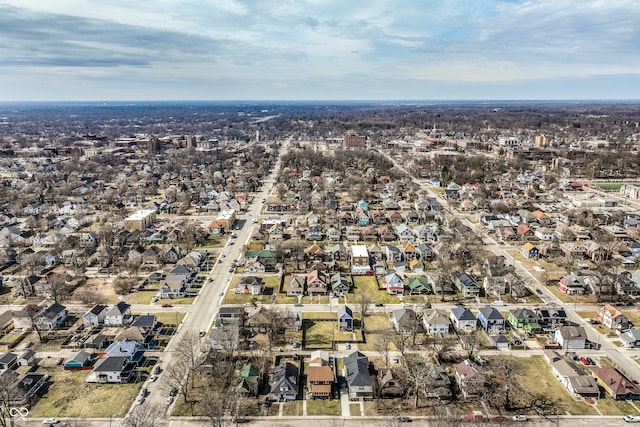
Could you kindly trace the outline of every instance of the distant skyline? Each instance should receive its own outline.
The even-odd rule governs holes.
[[[0,101],[219,100],[362,100],[593,99],[640,99],[640,1],[636,0],[300,0],[148,0],[141,2],[119,0],[0,0]]]

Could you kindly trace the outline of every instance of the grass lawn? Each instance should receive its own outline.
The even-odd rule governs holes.
[[[160,302],[170,304],[178,304],[182,305],[183,304],[187,305],[192,304],[196,297],[184,297],[182,298],[164,299],[158,302]]]
[[[158,322],[165,324],[172,324],[179,325],[182,320],[185,316],[185,312],[165,312],[161,313],[155,313]],[[145,314],[143,313],[133,313],[136,314]]]
[[[320,399],[316,400],[307,400],[307,415],[312,416],[341,416],[341,403],[339,399],[329,400],[325,400]]]
[[[237,284],[243,277],[233,277],[231,282],[229,285],[229,292],[226,293],[223,298],[223,304],[242,304],[254,301],[257,302],[268,303],[272,302],[273,295],[275,295],[275,302],[279,304],[294,304],[298,302],[297,297],[289,297],[284,293],[279,293],[280,279],[278,276],[271,275],[267,276],[256,276],[262,279],[265,285],[264,295],[259,296],[255,295],[241,294],[236,294],[234,290]]]
[[[597,408],[601,411],[603,415],[617,415],[630,414],[637,415],[638,411],[634,407],[634,406],[624,401],[617,401],[612,398],[607,393],[606,397],[597,400]]]
[[[10,332],[0,338],[0,344],[9,345],[21,337],[22,333],[14,332]]]
[[[548,397],[553,401],[557,403],[562,410],[574,415],[597,415],[597,411],[589,405],[583,402],[575,400],[564,386],[554,377],[548,364],[541,356],[534,356],[529,358],[523,359],[516,358],[520,365],[521,370],[517,376],[518,383],[527,391],[531,393],[541,393]]]
[[[392,326],[388,317],[388,314],[384,313],[378,313],[367,316],[365,324],[366,330],[366,343],[358,344],[358,349],[364,351],[374,351],[376,344],[380,339],[380,334],[384,331],[389,330]]]
[[[399,297],[389,295],[387,291],[382,290],[378,290],[378,287],[376,279],[374,276],[353,276],[354,287],[356,290],[360,288],[368,288],[373,296],[372,303],[377,304],[375,303],[396,304],[400,302]],[[351,294],[346,297],[348,301],[353,298]]]
[[[301,416],[302,414],[302,401],[300,400],[295,400],[297,401],[293,401],[285,402],[283,405],[283,416]]]
[[[50,369],[52,383],[47,392],[30,411],[30,417],[79,417],[83,418],[96,417],[120,417],[124,415],[138,393],[142,384],[94,384],[86,383],[85,379],[90,371],[65,371],[61,369]]]
[[[128,296],[127,301],[130,304],[150,304],[153,297],[156,293],[156,291],[146,290],[142,291],[136,292]]]
[[[322,322],[304,321],[303,326],[306,330],[306,339],[302,346],[316,348],[331,348],[331,341],[332,337],[331,330],[335,323],[336,322]]]
[[[359,403],[350,403],[349,407],[351,416],[361,416],[360,405]]]

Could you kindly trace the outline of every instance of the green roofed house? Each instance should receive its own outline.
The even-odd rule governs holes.
[[[409,291],[411,295],[416,295],[427,294],[431,292],[431,287],[427,277],[423,276],[419,276],[414,278],[409,279],[408,288],[409,286]]]
[[[255,365],[250,363],[246,363],[243,367],[237,380],[237,390],[247,396],[257,396],[259,390],[260,372],[259,368]]]

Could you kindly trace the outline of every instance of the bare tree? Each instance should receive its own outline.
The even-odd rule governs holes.
[[[45,287],[45,292],[47,292],[55,302],[59,302],[64,300],[69,295],[71,290],[71,286],[69,282],[69,278],[65,275],[54,273],[50,273],[46,278],[47,285]]]
[[[472,360],[474,359],[480,349],[482,345],[480,334],[480,332],[475,332],[473,333],[460,335],[459,337],[462,349],[464,350],[466,358]]]
[[[443,361],[448,359],[457,343],[455,338],[447,336],[440,336],[438,337],[434,336],[428,338],[426,343],[427,347],[431,350],[439,361]]]
[[[365,320],[367,315],[369,311],[374,298],[374,295],[371,288],[362,286],[355,289],[354,294],[354,300],[353,302],[355,306],[356,312],[359,313],[361,322],[361,329],[365,331]]]
[[[189,387],[189,368],[178,359],[175,359],[165,370],[163,374],[165,391],[170,392],[173,390],[177,390],[182,396],[185,402],[190,403],[191,391]]]
[[[393,341],[392,337],[395,332],[391,329],[386,329],[378,333],[378,339],[374,342],[373,346],[374,350],[378,352],[385,360],[385,366],[389,364],[390,345]]]
[[[418,408],[420,394],[423,393],[425,381],[427,378],[431,368],[430,361],[426,360],[420,355],[411,353],[413,354],[407,354],[404,359],[405,363],[404,375],[408,381],[408,385],[410,389],[410,395],[412,395],[414,400],[413,405],[414,409]]]
[[[165,408],[157,404],[147,404],[145,405],[136,405],[132,411],[123,419],[122,423],[123,427],[154,427],[162,424],[166,421],[165,412],[166,412]]]
[[[13,400],[18,392],[17,384],[15,380],[15,376],[10,373],[4,374],[0,376],[0,427],[8,427],[11,419],[10,409],[11,410]]]
[[[194,386],[195,376],[198,369],[204,361],[204,356],[200,350],[201,345],[200,341],[199,332],[195,330],[188,330],[180,337],[175,350],[175,360],[179,362],[185,366],[187,370],[187,375],[190,382],[190,386],[193,390]]]
[[[120,295],[125,295],[131,292],[135,283],[138,279],[129,275],[119,274],[113,281],[113,288],[116,293]]]
[[[42,342],[46,339],[46,335],[45,331],[43,331],[39,322],[39,317],[42,312],[42,308],[35,304],[28,304],[24,310],[28,319],[29,323],[33,330],[37,333],[39,341]]]
[[[404,358],[410,346],[411,337],[410,335],[395,331],[396,330],[391,330],[392,333],[390,337],[391,341],[396,348],[401,354]]]
[[[284,330],[291,319],[289,311],[287,309],[283,309],[276,307],[264,310],[264,316],[265,322],[262,326],[265,328],[269,346],[269,350],[270,352],[278,337]]]

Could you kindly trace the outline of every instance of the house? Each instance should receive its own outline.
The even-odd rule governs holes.
[[[67,318],[68,314],[66,308],[62,305],[58,303],[54,303],[45,309],[33,319],[40,330],[52,330],[57,328],[62,325]]]
[[[344,295],[348,293],[351,289],[351,285],[348,279],[344,274],[340,273],[336,273],[330,277],[331,292],[337,295]]]
[[[130,323],[133,319],[131,313],[131,306],[127,303],[123,301],[119,301],[105,313],[104,320],[104,326],[122,326]]]
[[[422,323],[420,318],[414,310],[402,308],[402,309],[393,310],[391,314],[391,320],[397,332],[405,334],[409,334],[422,329]]]
[[[338,307],[337,312],[338,328],[341,330],[349,330],[347,331],[353,330],[353,317],[352,310],[348,306],[345,305]]]
[[[47,382],[49,378],[49,374],[30,372],[20,375],[16,372],[12,370],[8,370],[2,373],[2,381],[5,383],[11,383],[15,386],[14,391],[7,399],[6,404],[15,407],[24,407],[26,404],[30,406],[35,404],[35,401],[42,388],[46,387]],[[13,423],[13,418],[11,420]]]
[[[409,293],[412,295],[422,295],[427,294],[432,292],[431,285],[430,286],[429,279],[425,276],[418,276],[410,278],[408,283]]]
[[[621,312],[611,304],[607,304],[598,309],[597,320],[601,323],[611,329],[624,330],[628,329],[630,325],[629,319]]]
[[[222,317],[220,311],[215,318],[214,327],[210,330],[208,343],[209,348],[229,352],[237,350],[239,345],[240,329],[243,319],[235,317]],[[219,309],[222,310],[223,306]]]
[[[380,287],[387,290],[390,295],[403,295],[404,291],[404,283],[402,278],[396,273],[390,273],[382,278],[380,281]]]
[[[313,366],[310,365],[307,372],[307,389],[309,394],[313,399],[320,398],[330,398],[332,395],[332,387],[334,383],[334,374],[332,369],[329,365]]]
[[[87,377],[86,382],[108,383],[127,383],[134,369],[135,365],[129,361],[127,357],[123,356],[110,356],[98,360],[91,373]]]
[[[640,327],[634,326],[624,331],[620,335],[620,339],[625,347],[630,348],[635,348],[640,347]]]
[[[366,355],[359,352],[354,352],[344,358],[344,376],[346,380],[350,399],[352,400],[361,398],[370,399],[373,397],[373,382],[369,370],[369,361]]]
[[[586,346],[587,335],[583,327],[569,326],[560,326],[554,333],[554,340],[564,349],[584,349]]]
[[[405,392],[405,387],[401,378],[393,368],[383,368],[378,370],[377,378],[379,394],[384,398],[398,398],[404,396]]]
[[[540,307],[535,309],[536,314],[539,320],[539,323],[545,328],[555,328],[561,325],[566,324],[568,319],[566,313],[564,309],[560,307]]]
[[[539,250],[536,246],[529,242],[527,242],[521,247],[520,251],[522,255],[526,258],[531,259],[538,259],[539,257]]]
[[[355,274],[364,274],[370,271],[371,269],[367,247],[364,245],[352,245],[351,248],[351,272]]]
[[[246,363],[242,368],[237,379],[236,390],[245,396],[257,396],[259,392],[260,384],[260,377],[261,377],[259,368],[255,365],[251,363]]]
[[[599,388],[595,379],[589,375],[585,374],[573,361],[569,361],[564,358],[556,351],[547,350],[544,354],[545,359],[550,364],[552,373],[569,391],[583,397],[600,398],[600,393]]]
[[[18,362],[18,357],[15,353],[9,352],[5,353],[3,353],[0,357],[0,370],[3,370],[12,369],[17,366]]]
[[[446,310],[434,309],[425,310],[423,317],[423,324],[425,331],[429,334],[445,334],[449,333],[451,323],[448,316]]]
[[[640,400],[640,389],[635,384],[616,369],[614,368],[596,368],[591,369],[593,375],[596,379],[597,383],[615,400],[635,401]]]
[[[26,350],[19,354],[18,357],[17,361],[19,366],[33,366],[35,363],[35,356],[36,354],[34,350]]]
[[[584,294],[587,288],[587,285],[585,281],[585,277],[574,273],[570,273],[572,274],[567,275],[560,279],[559,284],[559,290],[564,293],[570,295],[580,295]]]
[[[236,284],[235,289],[235,294],[258,295],[263,295],[265,287],[264,282],[261,277],[251,276],[245,276]]]
[[[298,379],[299,374],[297,366],[289,362],[284,362],[275,367],[273,375],[273,382],[271,392],[274,398],[280,401],[292,400],[296,400],[297,398],[299,386]]]
[[[88,328],[91,327],[97,327],[104,323],[105,316],[108,311],[108,306],[101,304],[96,304],[88,311],[83,315],[84,326]]]
[[[322,350],[316,350],[311,353],[309,359],[308,366],[328,366],[332,364],[330,361],[331,357],[328,351]]]
[[[481,324],[485,331],[501,331],[505,329],[505,325],[506,321],[504,317],[496,308],[490,306],[486,306],[479,309],[477,319]]]
[[[442,366],[428,360],[425,367],[427,368],[423,384],[425,395],[429,398],[436,398],[442,400],[449,400],[452,398],[453,394],[451,390],[451,381],[445,370]]]
[[[459,305],[450,309],[450,319],[457,331],[464,333],[471,333],[476,331],[477,327],[477,320],[469,308]]]
[[[533,332],[539,332],[542,328],[538,322],[538,318],[535,312],[528,308],[518,308],[509,310],[507,321],[511,324],[512,328],[517,329],[522,328],[528,331]]]
[[[477,283],[473,277],[467,273],[459,271],[452,272],[453,283],[462,294],[466,298],[473,298],[479,296],[480,289]]]
[[[496,349],[508,349],[511,343],[507,337],[503,335],[495,334],[489,336],[489,338],[491,342]]]
[[[326,275],[321,271],[316,269],[308,273],[306,277],[306,281],[307,291],[308,295],[312,296],[317,295],[326,295],[328,292],[328,284],[326,279]]]
[[[305,293],[305,280],[304,276],[292,275],[287,281],[285,287],[286,292],[288,296],[303,296]]]
[[[486,394],[486,377],[481,373],[478,370],[470,360],[466,359],[455,366],[455,378],[462,393],[465,398],[476,398]]]
[[[91,354],[85,351],[79,351],[72,354],[64,363],[64,369],[80,369],[90,365],[91,361]]]
[[[184,296],[187,285],[196,273],[193,267],[188,265],[176,265],[167,275],[164,282],[161,287],[161,298],[180,298]]]

